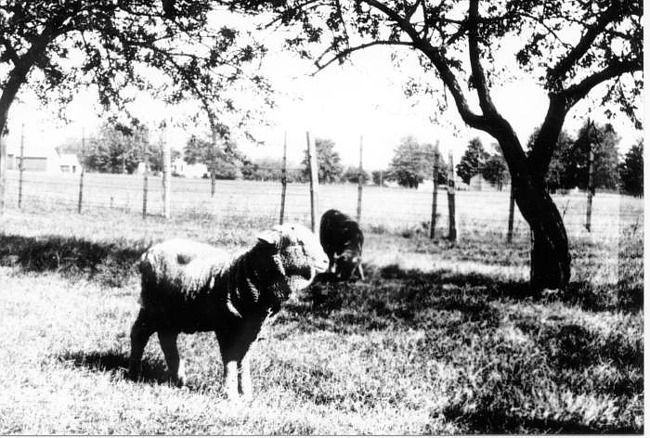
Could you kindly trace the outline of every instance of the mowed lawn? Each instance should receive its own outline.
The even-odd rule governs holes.
[[[181,389],[166,384],[164,361],[155,335],[145,354],[145,382],[134,383],[125,378],[131,325],[137,312],[138,280],[133,264],[150,243],[178,235],[236,249],[255,243],[255,233],[273,223],[272,217],[214,215],[209,209],[196,208],[176,214],[169,222],[155,216],[143,221],[137,211],[91,208],[79,215],[68,209],[31,206],[23,212],[9,208],[0,222],[0,381],[0,433],[45,434],[361,434],[552,433],[643,433],[643,201],[614,195],[596,196],[594,208],[611,214],[593,215],[599,228],[588,234],[579,224],[582,201],[569,197],[557,199],[560,209],[576,209],[577,226],[569,225],[574,276],[568,291],[532,294],[527,287],[529,242],[523,229],[511,245],[505,243],[505,228],[477,215],[466,221],[454,246],[442,238],[428,240],[425,229],[413,221],[368,224],[364,251],[366,280],[348,284],[317,284],[289,300],[251,353],[255,400],[236,404],[221,397],[222,368],[215,337],[210,333],[180,336],[180,348],[188,364],[189,385]],[[488,201],[477,206],[485,218],[503,217],[501,197],[497,208]]]

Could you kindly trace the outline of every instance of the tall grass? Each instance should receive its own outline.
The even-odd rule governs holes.
[[[154,336],[145,353],[143,382],[134,383],[125,378],[129,349],[129,330],[137,312],[138,280],[133,263],[150,243],[174,236],[194,238],[234,249],[254,243],[255,231],[270,225],[268,219],[219,217],[198,208],[166,221],[152,216],[143,222],[136,213],[95,209],[75,216],[63,211],[7,211],[0,230],[0,347],[0,433],[7,434],[359,434],[590,433],[643,433],[643,228],[633,221],[618,221],[610,235],[593,235],[580,231],[571,239],[574,279],[567,291],[532,294],[527,286],[529,241],[522,238],[507,246],[499,228],[466,233],[453,245],[443,239],[432,241],[417,227],[369,228],[364,249],[366,281],[350,283],[319,282],[288,301],[251,353],[255,399],[248,403],[230,403],[221,397],[222,370],[216,339],[209,333],[181,336],[180,347],[188,367],[189,385],[181,389],[168,385],[162,353]]]

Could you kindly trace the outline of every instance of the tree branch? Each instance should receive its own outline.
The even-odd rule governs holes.
[[[15,66],[17,65],[19,61],[19,57],[8,39],[3,36],[0,37],[0,42],[5,46],[6,52],[9,58]]]
[[[559,82],[568,72],[582,56],[584,56],[591,47],[596,38],[601,34],[609,23],[615,18],[617,11],[620,6],[618,1],[614,0],[610,6],[599,18],[596,24],[588,29],[576,46],[562,59],[553,67],[548,70],[548,82]]]
[[[566,97],[570,107],[586,96],[593,88],[602,83],[626,73],[631,73],[643,70],[643,63],[641,59],[635,58],[631,60],[613,62],[604,69],[585,78],[582,81],[567,88],[562,94]]]
[[[8,80],[4,85],[0,99],[0,133],[4,128],[9,109],[20,87],[25,81],[30,70],[44,53],[48,45],[56,36],[53,26],[46,26],[38,37],[32,43],[30,47],[17,61],[13,69],[9,74]]]
[[[472,70],[473,84],[476,88],[479,99],[479,103],[484,115],[493,116],[497,116],[498,113],[492,100],[490,94],[485,73],[480,61],[481,56],[480,53],[478,33],[478,22],[479,18],[478,7],[479,0],[470,0],[468,26],[469,24],[468,41],[471,68]]]
[[[336,54],[330,59],[323,64],[320,63],[331,50],[326,51],[316,59],[315,64],[319,71],[325,68],[335,62],[344,60],[348,56],[353,53],[374,46],[388,46],[392,45],[397,46],[405,46],[412,47],[414,43],[406,41],[397,41],[382,40],[378,41],[375,41],[348,48],[341,51]]]
[[[569,109],[565,96],[558,94],[551,94],[549,97],[549,104],[546,115],[533,145],[528,159],[533,176],[540,182],[542,182],[548,170],[564,122]]]
[[[530,14],[524,12],[520,12],[521,16],[527,18],[536,23],[540,25],[545,29],[547,33],[551,34],[560,44],[567,48],[571,47],[570,45],[562,40],[556,32],[541,19]]]
[[[441,77],[445,86],[449,89],[456,104],[457,109],[463,120],[471,127],[489,132],[494,132],[493,125],[490,125],[486,117],[475,114],[471,109],[459,84],[455,74],[451,69],[440,48],[432,46],[430,42],[421,38],[415,29],[404,18],[384,4],[376,0],[365,0],[366,3],[385,14],[390,19],[394,22],[410,37],[413,42],[413,47],[421,51],[434,65]]]

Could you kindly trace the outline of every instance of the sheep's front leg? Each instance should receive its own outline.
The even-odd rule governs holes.
[[[228,399],[235,400],[239,399],[238,386],[237,365],[237,361],[231,358],[226,360],[224,357],[224,380],[223,378],[224,393]]]
[[[224,393],[228,399],[236,400],[240,398],[240,395],[248,399],[251,394],[251,387],[250,370],[248,361],[245,357],[245,353],[236,345],[231,345],[230,348],[222,348],[222,357],[224,365],[224,381],[223,379]]]
[[[177,386],[183,386],[186,381],[185,369],[183,361],[181,360],[177,346],[178,331],[170,330],[160,330],[158,333],[159,341],[165,357],[169,373],[170,378]]]
[[[252,387],[250,373],[250,363],[247,354],[253,340],[243,336],[230,337],[218,336],[224,367],[224,392],[227,398],[235,400],[241,397],[248,399],[252,394]]]
[[[252,396],[252,383],[250,373],[250,361],[247,354],[237,363],[238,373],[238,389],[241,396],[245,399],[250,399]]]
[[[145,311],[141,309],[132,327],[130,336],[131,340],[131,352],[129,362],[129,377],[133,380],[137,380],[140,378],[141,370],[141,362],[144,351],[149,338],[155,332],[155,327]]]

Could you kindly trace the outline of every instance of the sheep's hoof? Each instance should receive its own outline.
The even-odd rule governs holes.
[[[227,391],[223,393],[225,399],[232,402],[238,402],[242,400],[242,396],[240,395],[238,391]]]
[[[186,377],[183,375],[179,376],[171,376],[169,379],[170,383],[175,386],[180,388],[186,385]]]
[[[243,402],[249,402],[253,400],[253,397],[251,393],[246,393],[244,394],[240,394],[239,396],[239,400]]]
[[[127,371],[126,375],[128,379],[134,382],[141,380],[141,370],[136,368],[131,368]]]

